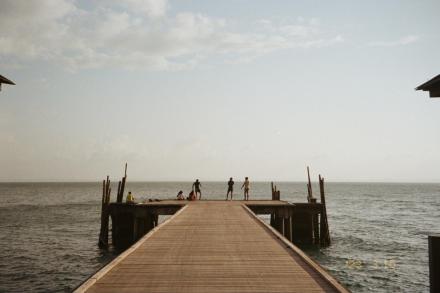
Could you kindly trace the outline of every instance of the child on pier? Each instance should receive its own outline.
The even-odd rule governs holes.
[[[184,200],[184,197],[183,192],[184,191],[180,190],[177,195],[177,199],[180,200]]]
[[[189,194],[187,199],[190,201],[193,201],[197,199],[196,194],[194,191],[191,191]]]
[[[132,191],[129,191],[126,198],[126,203],[132,203],[130,204],[134,203],[134,197],[131,192]]]

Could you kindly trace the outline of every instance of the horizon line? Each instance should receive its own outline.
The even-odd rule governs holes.
[[[66,180],[68,181],[60,180],[30,180],[26,181],[22,180],[13,180],[9,181],[0,181],[0,184],[17,183],[102,183],[103,180]],[[440,181],[374,181],[353,181],[349,180],[345,181],[341,180],[334,181],[326,181],[326,183],[375,183],[398,184],[440,184]],[[131,182],[132,183],[184,183],[193,182],[194,179],[190,180],[133,180],[127,181],[127,183]],[[307,181],[285,180],[281,180],[277,181],[273,180],[254,180],[250,182],[261,183],[271,183],[269,182],[278,183],[307,183]],[[227,180],[204,180],[203,182],[218,183],[223,182],[227,182]],[[245,180],[234,180],[240,182]],[[312,185],[314,182],[318,183],[318,181],[312,181]],[[119,181],[112,181],[113,183],[117,183]]]

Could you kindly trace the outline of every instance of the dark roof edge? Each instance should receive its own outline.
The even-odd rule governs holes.
[[[15,85],[15,83],[1,75],[0,76],[0,83],[11,84],[11,85]]]
[[[429,80],[421,85],[419,85],[419,86],[414,89],[416,90],[430,90],[427,87],[431,86],[433,83],[439,82],[440,84],[440,74],[438,74],[438,75]]]

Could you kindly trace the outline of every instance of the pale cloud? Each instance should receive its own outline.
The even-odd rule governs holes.
[[[419,40],[419,36],[413,35],[407,35],[397,40],[391,41],[376,41],[368,43],[369,46],[376,47],[391,47],[408,45],[416,42]]]
[[[272,25],[272,21],[267,19],[261,19],[257,21],[256,24],[261,25],[269,26]]]
[[[287,25],[279,27],[279,30],[288,36],[308,37],[309,36],[315,34],[319,32],[318,28],[312,26],[296,25]]]
[[[62,19],[76,11],[76,7],[69,1],[56,1],[52,0],[30,1],[17,1],[2,1],[0,12],[0,26],[2,29],[0,33],[0,55],[23,58],[40,57],[49,57],[52,53],[51,47],[57,44],[65,33],[68,26]]]
[[[114,1],[117,3],[127,8],[134,13],[144,13],[151,17],[161,17],[165,15],[168,5],[166,0],[125,0],[123,1]]]
[[[299,48],[321,48],[344,41],[341,35],[330,35],[323,30],[318,19],[302,19],[293,23],[278,24],[271,20],[259,20],[254,31],[236,31],[228,20],[190,12],[179,13],[172,15],[167,14],[168,4],[166,0],[149,0],[95,1],[93,8],[86,10],[79,6],[77,2],[69,0],[43,0],[37,1],[7,0],[2,2],[2,9],[0,13],[0,65],[10,66],[35,60],[52,62],[69,70],[77,70],[83,68],[114,68],[161,70],[179,70],[193,68],[211,56],[221,56],[232,62],[245,60],[249,61],[259,56],[279,50]]]

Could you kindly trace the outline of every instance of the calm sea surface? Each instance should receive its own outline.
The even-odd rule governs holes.
[[[326,183],[329,222],[333,244],[329,248],[321,249],[303,248],[307,253],[327,269],[353,292],[429,292],[428,267],[427,233],[440,233],[440,184],[404,184]],[[101,187],[100,183],[0,183],[0,292],[62,292],[71,290],[92,273],[115,257],[116,252],[99,250],[97,244],[99,230]],[[190,191],[190,182],[128,182],[128,187],[137,199],[160,198],[173,198],[178,190]],[[281,192],[282,199],[297,202],[306,202],[305,183],[281,183],[277,184]],[[202,182],[202,190],[204,199],[222,199],[226,191],[226,183]],[[252,183],[251,199],[270,199],[270,183]]]

